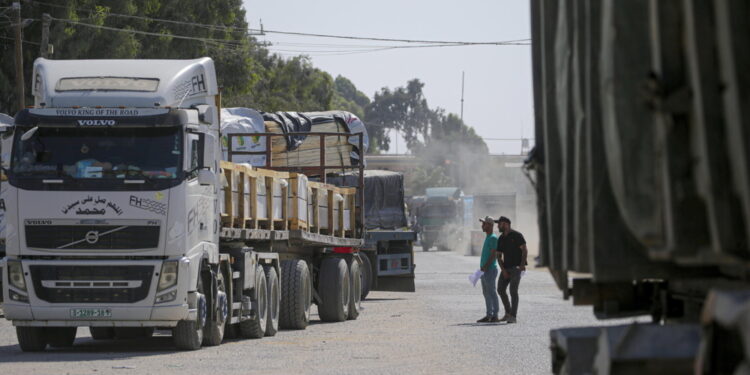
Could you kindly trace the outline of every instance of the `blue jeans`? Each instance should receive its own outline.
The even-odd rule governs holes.
[[[497,278],[499,270],[497,268],[493,269],[490,269],[481,276],[481,281],[482,289],[486,305],[486,316],[491,317],[498,317],[499,309],[499,300],[497,292],[495,288],[495,281]]]

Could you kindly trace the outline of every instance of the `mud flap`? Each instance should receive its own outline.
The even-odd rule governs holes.
[[[376,266],[377,278],[373,290],[382,291],[415,292],[414,271],[413,257],[411,253],[401,253],[399,254],[386,254],[378,255]]]

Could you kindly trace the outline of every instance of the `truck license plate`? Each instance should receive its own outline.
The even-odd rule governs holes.
[[[84,308],[80,309],[70,309],[70,316],[73,318],[111,318],[112,314],[111,309],[105,308]]]

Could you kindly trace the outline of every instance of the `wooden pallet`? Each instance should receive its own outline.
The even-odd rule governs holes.
[[[225,182],[222,187],[224,203],[224,212],[222,212],[222,225],[232,228],[265,229],[288,229],[287,221],[288,173],[255,168],[223,161],[220,164]],[[258,197],[266,196],[265,207],[259,210]],[[280,205],[280,215],[274,217],[274,205]],[[282,223],[279,225],[275,224],[276,220]],[[262,179],[263,183],[259,184],[258,179]],[[259,187],[265,191],[259,192]]]
[[[256,230],[271,230],[278,231],[299,230],[312,233],[344,238],[353,238],[356,232],[355,208],[356,196],[356,188],[341,188],[333,185],[309,181],[305,175],[257,168],[221,161],[220,166],[223,179],[222,187],[223,209],[221,213],[221,223],[223,228]]]

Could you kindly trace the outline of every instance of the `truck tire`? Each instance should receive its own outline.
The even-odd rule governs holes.
[[[281,292],[279,284],[279,279],[275,267],[271,266],[263,266],[266,278],[267,292],[267,302],[268,310],[266,319],[267,321],[265,332],[265,336],[275,336],[279,328],[279,315],[281,299]]]
[[[422,248],[424,252],[426,252],[430,250],[430,248],[434,245],[430,242],[423,242],[422,244]]]
[[[362,290],[362,276],[360,264],[356,258],[352,260],[349,269],[350,293],[347,318],[350,320],[355,320],[359,315]]]
[[[37,352],[45,350],[47,343],[47,336],[43,327],[27,327],[16,327],[17,340],[22,351],[27,352]]]
[[[345,259],[330,257],[323,259],[320,270],[318,285],[321,301],[318,307],[320,319],[327,322],[338,322],[347,320],[350,292],[349,270]]]
[[[258,339],[264,336],[267,323],[267,315],[268,311],[267,302],[268,302],[267,293],[266,278],[262,266],[258,265],[256,268],[256,280],[255,284],[256,296],[255,301],[253,301],[253,308],[255,312],[255,317],[252,319],[248,319],[240,322],[240,332],[243,338],[247,338]]]
[[[362,279],[362,287],[361,300],[365,300],[367,296],[372,288],[373,276],[373,271],[370,259],[366,254],[360,253],[359,257],[362,261],[362,267],[361,271]]]
[[[311,303],[312,299],[312,284],[310,278],[309,268],[304,260],[282,260],[281,281],[280,327],[286,329],[305,329],[309,323]]]
[[[97,340],[109,340],[115,337],[114,327],[89,327],[89,329],[92,339]]]
[[[51,347],[56,348],[61,348],[72,347],[74,343],[77,331],[77,327],[46,327],[45,331],[47,338],[47,342]]]
[[[215,302],[211,299],[207,300],[208,305],[212,312],[208,317],[206,324],[203,340],[203,345],[208,346],[215,346],[220,345],[224,338],[225,326],[229,312],[229,307],[227,301],[225,280],[220,269],[210,277],[214,277],[217,287],[216,298]]]
[[[196,291],[198,295],[196,320],[180,320],[175,328],[173,328],[173,339],[176,347],[180,350],[195,350],[200,349],[203,340],[204,328],[206,322],[207,310],[206,300],[203,291],[204,293],[202,278],[199,274]]]

